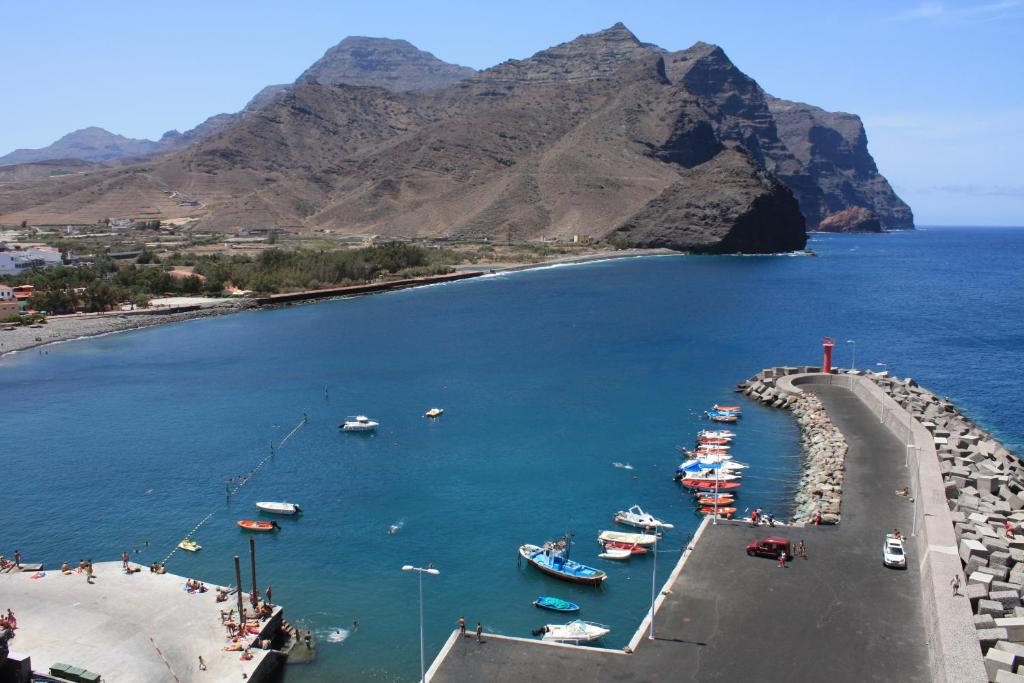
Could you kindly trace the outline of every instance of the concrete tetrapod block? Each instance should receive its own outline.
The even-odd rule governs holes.
[[[1007,632],[1007,640],[1017,643],[1024,643],[1024,619],[1017,617],[1007,617],[1003,618],[994,618],[995,628],[1005,628]]]
[[[976,631],[978,640],[983,652],[988,650],[998,642],[1007,640],[1005,630],[997,627],[993,629],[980,629]]]
[[[1024,675],[1017,674],[1002,670],[997,671],[994,683],[1024,683]]]
[[[984,657],[984,665],[990,681],[995,681],[998,672],[1001,671],[1012,673],[1015,659],[1014,655],[1010,653],[992,646],[987,652]]]
[[[987,614],[983,615],[974,615],[973,619],[976,629],[987,629],[996,628],[995,618],[992,615]]]
[[[969,575],[968,580],[968,584],[976,584],[984,586],[986,590],[990,590],[991,583],[994,579],[993,575],[989,573],[980,572],[981,569],[986,569],[983,567]]]
[[[999,602],[1003,607],[1004,611],[1010,611],[1015,607],[1021,605],[1020,595],[1016,590],[1002,591],[991,590],[989,594],[988,600]]]
[[[1001,602],[989,599],[982,599],[978,601],[977,614],[987,614],[992,616],[995,618],[1002,618],[1004,613],[1004,608]],[[1004,634],[1001,639],[1007,639]]]
[[[1009,641],[999,641],[994,647],[1010,653],[1014,655],[1018,658],[1018,663],[1024,662],[1024,644],[1016,643]]]
[[[960,542],[959,549],[959,553],[962,561],[966,563],[972,556],[978,556],[987,560],[990,552],[985,548],[983,544],[974,540],[965,539]]]

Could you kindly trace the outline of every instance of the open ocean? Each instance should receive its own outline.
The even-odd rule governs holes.
[[[428,666],[461,615],[493,632],[523,636],[560,616],[531,607],[537,595],[555,595],[582,604],[581,617],[613,626],[607,646],[624,647],[649,607],[651,557],[620,563],[598,560],[596,536],[616,511],[637,503],[677,526],[662,543],[657,580],[661,585],[700,519],[671,477],[679,459],[674,446],[691,443],[705,407],[738,401],[732,387],[766,366],[820,364],[822,335],[836,337],[835,364],[849,367],[855,339],[858,368],[888,367],[949,398],[1016,452],[1024,445],[1019,386],[1024,368],[1024,229],[938,228],[883,235],[816,235],[809,246],[818,256],[636,258],[511,273],[388,294],[214,318],[50,346],[0,358],[5,519],[1,554],[19,547],[27,561],[115,560],[128,548],[142,564],[162,559],[197,522],[214,513],[194,536],[205,548],[197,554],[177,553],[167,562],[169,572],[233,584],[233,554],[247,559],[247,536],[234,525],[239,518],[259,518],[255,500],[295,500],[306,510],[300,519],[280,518],[281,532],[257,537],[260,586],[271,585],[289,620],[321,636],[317,663],[287,668],[287,683],[347,680],[413,681],[418,679],[417,581],[400,566],[433,562],[442,574],[424,579]],[[745,401],[734,453],[751,465],[738,504],[786,515],[799,471],[798,431],[788,415]],[[542,543],[570,529],[576,533],[573,557],[609,571],[601,590],[565,584],[516,565],[516,549],[522,542]],[[228,503],[224,481],[250,471],[305,415],[310,419]],[[360,412],[382,422],[375,436],[340,433],[338,422]],[[435,422],[421,416],[433,405],[447,411]],[[328,634],[360,624],[329,643]]]

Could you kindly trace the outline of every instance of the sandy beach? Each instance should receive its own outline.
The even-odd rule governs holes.
[[[189,298],[179,297],[175,299],[156,299],[150,308],[127,311],[50,316],[41,327],[16,326],[11,329],[0,328],[0,356],[49,344],[201,318],[230,314],[256,307],[254,300],[247,298],[219,299]],[[614,259],[661,255],[670,255],[679,253],[666,249],[633,249],[553,259],[529,264],[514,263],[468,264],[454,267],[457,272],[509,272]],[[167,311],[168,306],[187,306],[201,305],[200,309],[177,312]],[[331,299],[325,298],[302,303],[314,303]]]

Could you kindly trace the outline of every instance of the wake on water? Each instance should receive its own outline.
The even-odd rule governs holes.
[[[404,519],[396,522],[388,527],[387,534],[392,535],[398,533],[404,526],[405,522]]]
[[[316,633],[317,639],[321,642],[327,642],[337,644],[343,643],[351,634],[351,630],[349,629],[338,627],[335,627],[321,630]]]

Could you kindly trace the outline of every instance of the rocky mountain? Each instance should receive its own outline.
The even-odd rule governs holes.
[[[884,200],[885,179],[862,162],[867,140],[849,138],[847,115],[817,113],[813,126],[803,128],[783,113],[778,103],[731,63],[720,48],[700,43],[674,54],[640,41],[619,23],[609,29],[550,48],[524,60],[512,60],[442,88],[408,89],[325,84],[305,75],[292,86],[272,92],[266,104],[205,139],[172,155],[129,167],[0,186],[0,221],[74,222],[108,215],[195,219],[200,227],[221,231],[257,225],[294,230],[328,228],[336,232],[526,240],[582,234],[640,246],[664,246],[700,252],[774,252],[803,247],[806,207],[827,207],[812,214],[815,226],[837,196],[851,199],[841,207],[864,206],[881,216],[900,207]],[[334,64],[348,64],[361,47],[352,41],[350,55]],[[823,146],[820,138],[836,137],[848,142]],[[335,73],[323,58],[319,74]],[[189,196],[187,205],[171,198]]]
[[[134,139],[115,134],[98,127],[88,127],[69,133],[47,147],[38,149],[18,149],[0,158],[0,165],[31,163],[59,159],[77,159],[92,162],[103,162],[128,157],[137,157],[151,154],[160,150],[160,143],[144,139]]]
[[[316,62],[298,77],[296,83],[316,82],[326,85],[344,84],[381,87],[397,92],[420,91],[445,88],[476,73],[475,69],[447,63],[403,40],[365,37],[347,37],[337,45],[331,48]]]
[[[345,84],[380,87],[395,91],[417,91],[444,88],[477,73],[474,69],[445,62],[405,41],[381,38],[349,37],[330,49],[314,64],[299,76],[295,83],[317,82],[327,85]],[[37,149],[18,149],[0,158],[0,165],[30,163],[48,160],[78,159],[94,162],[101,162],[160,154],[185,148],[235,124],[272,102],[276,97],[291,88],[292,84],[268,85],[255,95],[240,112],[213,115],[185,133],[173,130],[166,132],[158,141],[127,138],[96,127],[87,128],[68,134],[49,146]]]

